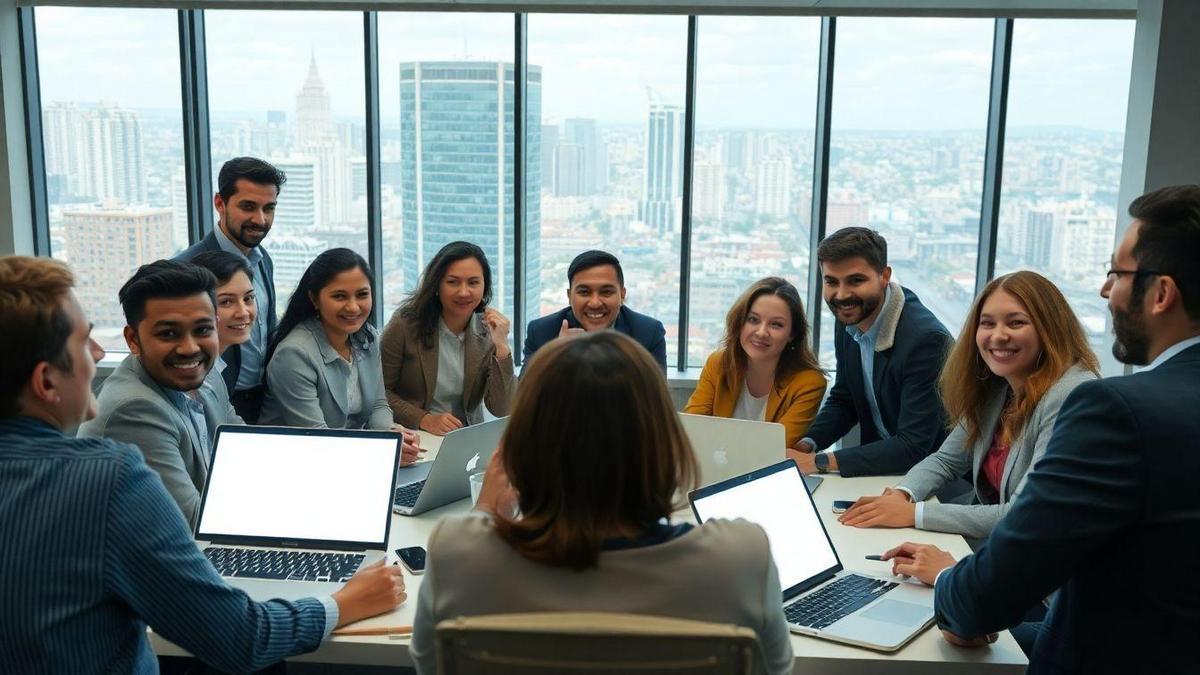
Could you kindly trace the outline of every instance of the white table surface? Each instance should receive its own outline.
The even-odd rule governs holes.
[[[995,644],[979,648],[961,648],[948,644],[934,625],[896,653],[889,654],[794,634],[791,638],[795,659],[794,673],[849,673],[856,675],[875,673],[1022,673],[1028,662],[1015,641],[1006,630]],[[835,499],[851,500],[866,494],[877,494],[896,483],[896,477],[844,478],[831,473],[813,496],[845,568],[885,577],[890,571],[890,564],[865,560],[865,555],[881,553],[904,540],[934,544],[960,558],[971,552],[961,536],[907,529],[859,529],[842,526],[830,510]],[[315,651],[292,659],[298,661],[388,666],[411,666],[407,635],[401,638],[382,636],[362,637],[332,636]],[[463,515],[470,511],[469,498],[415,517],[393,515],[389,549],[425,544],[433,527],[442,517]],[[408,600],[394,612],[359,623],[363,626],[411,626],[422,577],[405,573]],[[182,656],[188,653],[152,632],[150,636],[153,648],[159,655]],[[440,438],[421,432],[427,461],[435,457]],[[690,513],[678,516],[691,519]]]

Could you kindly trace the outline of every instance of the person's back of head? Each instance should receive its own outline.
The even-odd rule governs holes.
[[[504,468],[519,495],[520,519],[496,519],[498,534],[527,559],[552,566],[582,569],[596,565],[604,537],[623,528],[639,529],[656,523],[676,510],[675,495],[696,485],[698,472],[689,442],[681,427],[663,377],[653,358],[635,340],[611,330],[552,341],[536,353],[525,368],[502,443]]]
[[[1155,275],[1171,277],[1182,299],[1182,308],[1192,322],[1200,325],[1200,185],[1182,185],[1163,188],[1146,194],[1134,200],[1129,207],[1129,214],[1140,222],[1133,254],[1139,269],[1153,270],[1153,274],[1137,275],[1134,280],[1134,297],[1141,297],[1152,283],[1151,277]]]
[[[67,305],[75,280],[66,264],[52,259],[21,256],[0,256],[0,325],[5,326],[0,335],[0,419],[4,419],[23,412],[20,399],[40,363],[46,363],[65,373],[73,368],[73,359],[67,349],[68,339],[75,328]]]

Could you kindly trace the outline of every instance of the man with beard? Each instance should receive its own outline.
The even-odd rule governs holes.
[[[1115,333],[1113,353],[1121,362],[1145,367],[1135,374],[1082,383],[1066,399],[1044,456],[1027,477],[1025,489],[976,554],[958,562],[935,546],[907,543],[886,553],[897,573],[910,574],[933,586],[937,621],[951,643],[982,644],[994,639],[994,632],[1015,625],[1027,608],[1058,589],[1032,651],[1028,673],[1195,672],[1195,641],[1200,632],[1200,578],[1195,573],[1200,553],[1200,451],[1200,265],[1200,186],[1166,187],[1138,198],[1128,207],[1133,220],[1114,254],[1100,295],[1107,299]]]
[[[195,526],[212,452],[211,443],[217,424],[243,424],[231,405],[225,383],[213,367],[218,354],[215,303],[216,279],[208,270],[188,263],[162,260],[142,266],[118,292],[127,323],[124,334],[130,353],[104,382],[98,398],[100,414],[80,427],[79,438],[109,438],[138,446],[150,467],[157,472],[189,524]]]
[[[823,297],[842,329],[834,331],[837,378],[808,433],[787,453],[805,473],[838,471],[844,476],[902,474],[939,447],[947,433],[946,414],[938,395],[937,381],[953,338],[911,290],[891,281],[886,242],[876,231],[860,227],[840,229],[822,240],[816,253],[823,277]],[[861,445],[832,452],[817,453],[847,434],[855,425],[859,426]]]
[[[218,215],[217,227],[204,238],[177,256],[175,260],[188,261],[203,252],[222,250],[239,255],[246,260],[252,271],[251,280],[259,310],[248,341],[229,349],[222,355],[226,368],[233,368],[237,374],[231,400],[238,413],[250,423],[256,423],[264,395],[263,384],[263,358],[276,323],[276,301],[273,277],[273,262],[261,244],[271,229],[280,190],[287,176],[271,164],[253,157],[239,157],[226,161],[218,174],[218,191],[212,200]]]

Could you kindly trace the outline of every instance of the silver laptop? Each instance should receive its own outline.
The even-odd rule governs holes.
[[[691,443],[701,472],[700,485],[711,485],[779,462],[784,456],[786,445],[786,428],[780,423],[758,422],[711,416],[679,413],[680,421]],[[820,476],[812,475],[803,477],[812,492],[824,481]]]
[[[416,515],[470,496],[469,476],[473,473],[485,470],[492,454],[498,445],[507,423],[507,417],[457,429],[446,434],[443,438],[434,460],[403,467],[398,472],[393,504],[394,512],[404,515]]]
[[[892,579],[845,571],[795,463],[787,460],[727,481],[691,492],[689,496],[697,520],[743,518],[764,527],[781,581],[785,615],[792,632],[884,651],[896,651],[933,622],[933,589]]]
[[[210,472],[201,503],[195,538],[208,558],[231,585],[243,589],[256,600],[279,598],[291,599],[334,592],[361,567],[385,557],[391,521],[392,488],[400,459],[402,439],[399,434],[387,432],[222,425],[217,429]]]

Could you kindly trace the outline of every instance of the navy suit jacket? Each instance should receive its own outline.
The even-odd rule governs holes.
[[[1196,646],[1200,637],[1200,416],[1200,345],[1195,345],[1147,372],[1083,383],[1065,401],[1044,457],[1036,464],[1020,497],[979,550],[940,576],[934,593],[938,625],[960,636],[975,636],[1016,625],[1027,609],[1060,588],[1031,654],[1029,673],[1143,673],[1196,672]]]
[[[654,358],[665,374],[667,368],[665,329],[662,323],[656,319],[636,312],[623,305],[612,328],[631,337],[643,346]],[[523,349],[525,362],[546,343],[558,336],[564,319],[568,321],[570,328],[582,327],[569,306],[556,313],[533,320],[528,324]]]
[[[896,323],[892,347],[875,352],[873,370],[874,390],[882,421],[891,436],[881,440],[867,400],[859,346],[840,323],[836,323],[833,330],[837,369],[835,383],[806,436],[816,442],[818,450],[830,446],[858,424],[860,432],[860,446],[836,451],[838,469],[843,476],[902,474],[939,448],[948,433],[945,409],[938,393],[937,382],[952,340],[948,331],[909,289],[903,289],[903,309]]]
[[[263,257],[260,266],[261,270],[255,270],[256,274],[262,274],[267,291],[266,303],[259,299],[260,312],[265,310],[267,314],[268,337],[274,333],[277,321],[276,316],[276,295],[274,285],[274,268],[272,259],[265,248],[259,247]],[[172,258],[178,261],[187,262],[203,252],[223,250],[215,237],[220,236],[215,229],[199,241]],[[237,369],[240,369],[240,353],[237,359]],[[231,386],[229,392],[234,391]]]

